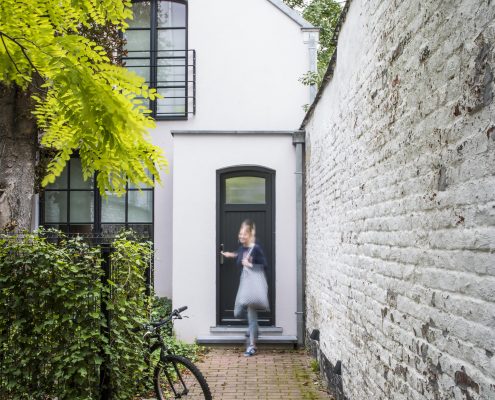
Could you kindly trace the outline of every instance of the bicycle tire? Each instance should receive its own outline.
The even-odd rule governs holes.
[[[154,381],[155,393],[158,400],[167,400],[181,398],[181,399],[208,400],[212,399],[210,390],[205,378],[196,366],[187,358],[176,355],[166,355],[159,363],[156,367],[154,373]],[[174,372],[180,376],[174,378]]]

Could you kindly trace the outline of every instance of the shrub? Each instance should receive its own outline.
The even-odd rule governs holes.
[[[147,345],[143,338],[143,332],[133,330],[149,321],[160,319],[171,314],[171,303],[169,299],[155,297],[152,302],[146,290],[146,272],[152,260],[152,243],[137,241],[129,231],[118,235],[109,247],[92,246],[79,237],[69,238],[59,232],[41,230],[37,233],[15,236],[0,235],[0,336],[0,400],[27,399],[94,400],[100,397],[100,372],[111,386],[114,399],[129,400],[139,393],[145,393],[152,389],[151,369],[146,361]],[[183,343],[172,337],[171,324],[162,331],[166,344],[176,353],[195,360],[199,347]],[[110,268],[106,275],[103,265],[109,249]],[[152,360],[157,363],[157,353]]]
[[[145,271],[151,259],[151,248],[149,244],[131,240],[124,234],[116,238],[112,245],[111,262],[112,270],[108,284],[104,286],[104,275],[100,248],[91,246],[80,238],[68,238],[57,232],[58,242],[54,243],[47,239],[45,230],[38,233],[14,237],[0,236],[0,366],[0,399],[46,398],[71,399],[99,399],[100,381],[100,367],[105,359],[108,364],[115,399],[129,399],[137,389],[137,378],[146,369],[142,333],[133,333],[131,329],[147,320],[149,313],[149,300],[145,292]],[[108,309],[111,319],[109,328],[102,312],[102,303]]]
[[[97,399],[99,387],[99,370],[102,360],[103,337],[100,333],[101,320],[100,305],[103,291],[101,261],[99,249],[91,247],[80,239],[64,239],[58,244],[51,243],[45,238],[36,234],[13,237],[0,236],[0,323],[0,399],[11,399],[56,397],[60,399]]]

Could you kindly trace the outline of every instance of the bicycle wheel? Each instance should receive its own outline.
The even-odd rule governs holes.
[[[156,395],[158,400],[166,400],[182,398],[189,399],[208,400],[212,399],[209,387],[204,377],[195,365],[188,359],[184,357],[176,355],[168,355],[162,360],[161,360],[155,369],[154,376],[154,383]]]

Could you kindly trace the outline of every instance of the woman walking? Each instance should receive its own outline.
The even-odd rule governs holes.
[[[241,223],[238,237],[240,244],[239,249],[235,252],[220,252],[224,257],[236,259],[236,265],[243,267],[235,303],[234,315],[238,318],[247,311],[248,323],[249,327],[248,331],[249,343],[244,355],[248,357],[257,353],[256,340],[258,336],[258,310],[269,310],[267,291],[267,284],[264,272],[267,265],[266,259],[260,245],[255,243],[255,225],[251,220],[247,219]]]

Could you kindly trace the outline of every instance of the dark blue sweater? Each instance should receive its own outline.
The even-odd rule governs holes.
[[[266,268],[267,264],[266,258],[262,249],[260,245],[255,244],[250,255],[252,265],[253,264],[261,265]],[[249,251],[249,247],[240,246],[237,251],[236,265],[242,267],[242,262],[243,256],[246,251]]]

